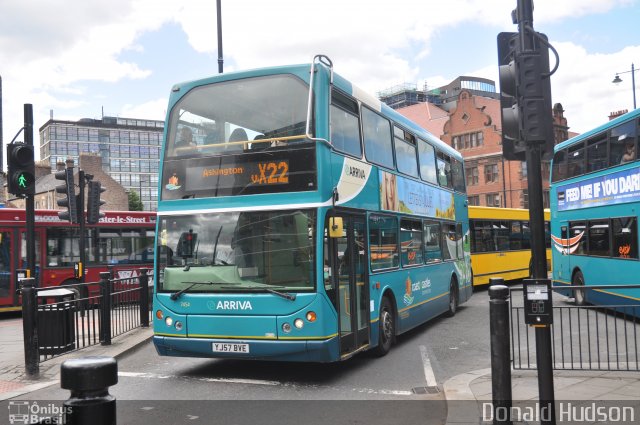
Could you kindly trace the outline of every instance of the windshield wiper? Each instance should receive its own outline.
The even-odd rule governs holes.
[[[263,289],[270,293],[277,295],[288,300],[293,301],[296,299],[296,295],[294,294],[287,293],[278,291],[270,288],[261,288]]]
[[[250,286],[252,287],[240,286],[235,287],[222,287],[222,289],[241,289],[246,290],[265,291],[279,296],[288,300],[293,301],[296,299],[296,295],[279,291],[272,288],[266,287]],[[283,288],[282,286],[278,288]]]
[[[176,300],[184,293],[192,288],[197,285],[221,285],[227,283],[225,282],[218,282],[207,281],[203,282],[180,282],[183,283],[190,284],[189,286],[171,294],[170,299],[175,301]]]

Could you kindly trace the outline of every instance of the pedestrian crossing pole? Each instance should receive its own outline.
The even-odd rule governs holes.
[[[35,286],[39,287],[38,276],[36,276],[35,255],[35,214],[34,193],[29,193],[25,195],[26,217],[26,232],[27,264],[29,272],[28,277],[31,277],[35,278]],[[24,141],[27,146],[33,147],[33,108],[32,104],[24,104]]]

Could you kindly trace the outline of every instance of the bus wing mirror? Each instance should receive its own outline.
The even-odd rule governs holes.
[[[332,238],[342,237],[344,232],[343,231],[343,221],[342,217],[331,217],[329,220],[329,236]]]

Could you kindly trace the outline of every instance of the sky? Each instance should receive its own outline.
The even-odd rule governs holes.
[[[218,74],[216,0],[3,0],[0,9],[0,76],[2,80],[3,141],[6,146],[23,126],[23,104],[34,104],[34,143],[39,141],[38,130],[48,119],[73,120],[111,116],[164,120],[172,84]],[[309,63],[316,53],[330,56],[336,72],[372,94],[398,84],[413,83],[419,88],[443,86],[462,75],[490,78],[498,84],[497,33],[518,31],[510,19],[517,0],[325,0],[318,2],[299,0],[221,0],[224,72],[278,65]],[[571,131],[582,133],[607,121],[610,112],[633,108],[632,62],[640,69],[640,31],[634,30],[640,20],[640,0],[538,0],[534,2],[534,29],[546,34],[560,56],[558,71],[551,77],[553,103],[561,103]],[[618,72],[623,82],[615,86],[612,81]]]

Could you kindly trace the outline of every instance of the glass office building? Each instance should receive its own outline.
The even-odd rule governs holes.
[[[53,171],[57,162],[63,162],[72,157],[77,168],[80,153],[88,153],[100,155],[102,159],[102,169],[129,191],[133,190],[139,194],[146,211],[156,211],[159,161],[164,121],[109,117],[100,119],[83,119],[76,121],[49,120],[40,129],[40,159],[49,161]]]

